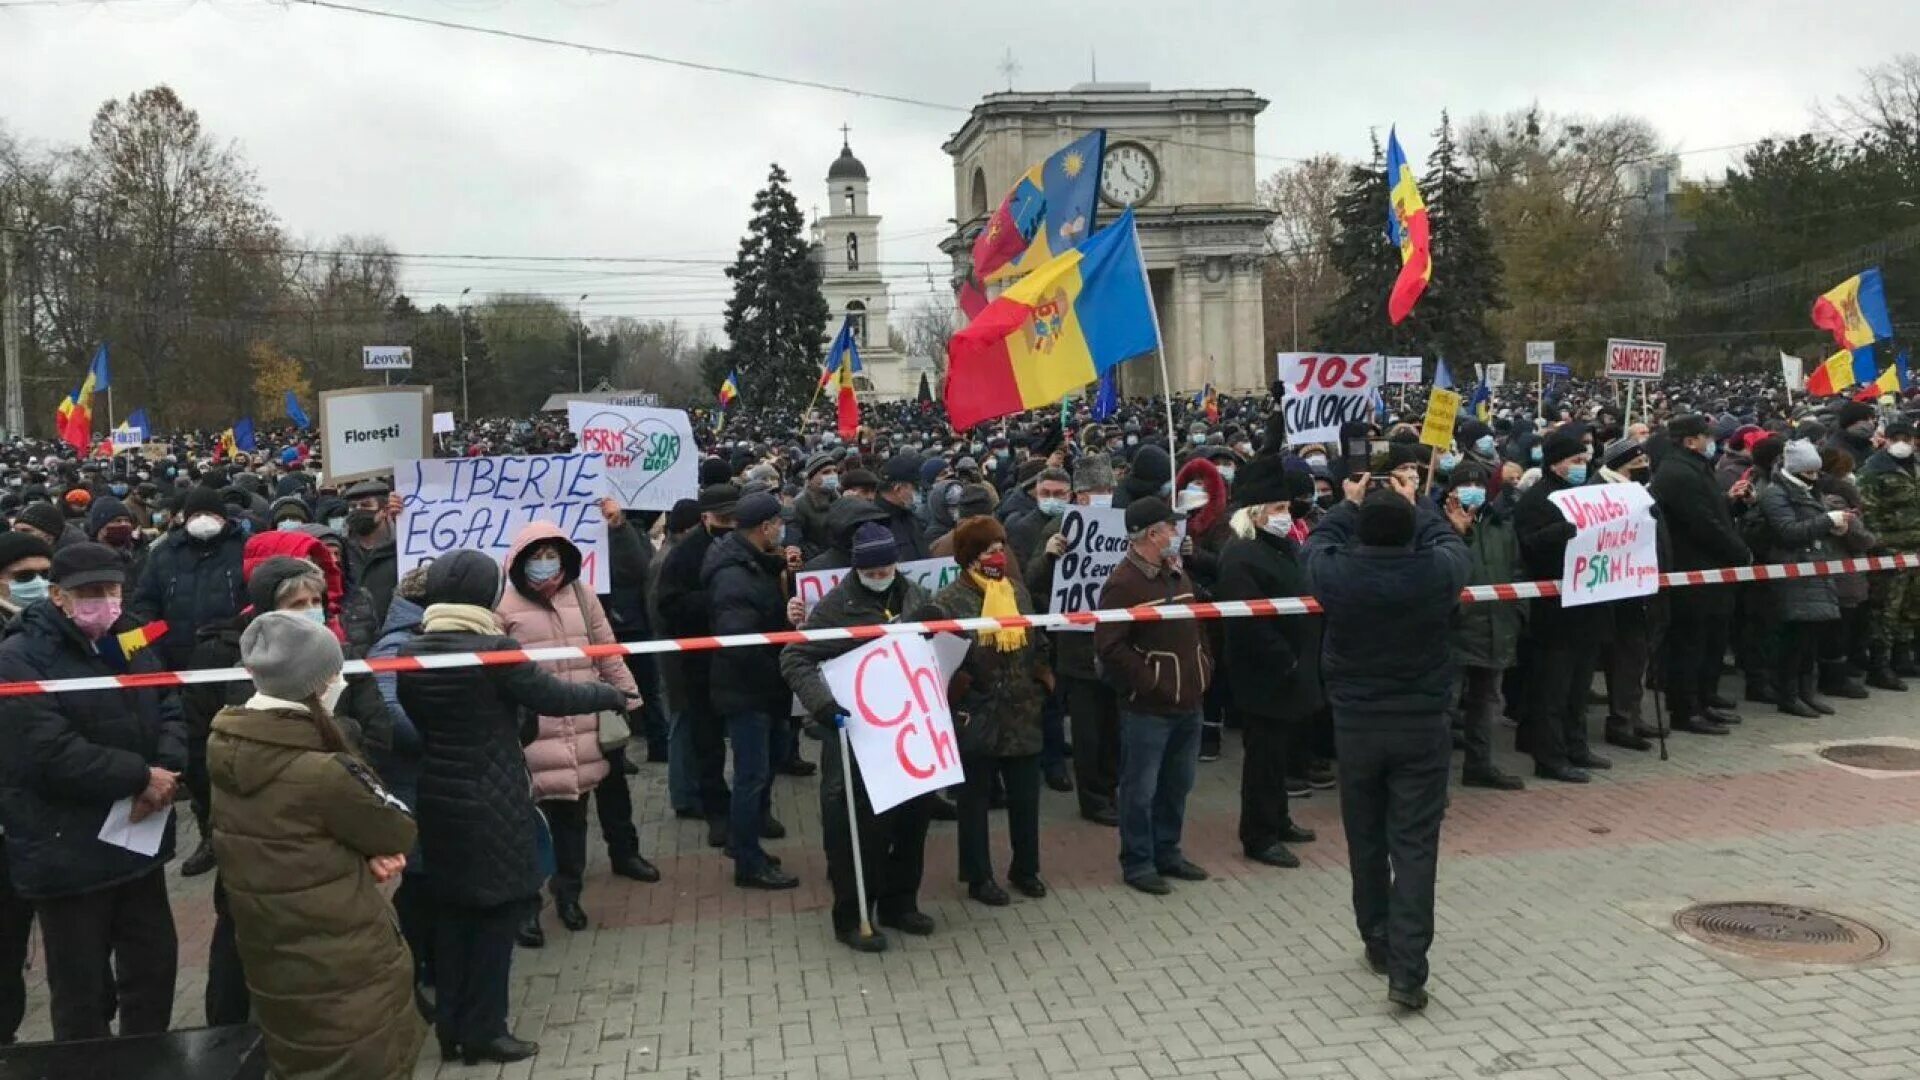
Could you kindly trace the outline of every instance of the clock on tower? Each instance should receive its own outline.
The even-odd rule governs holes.
[[[1109,143],[1103,158],[1100,195],[1111,206],[1122,208],[1144,204],[1156,193],[1159,180],[1159,166],[1152,154],[1142,145],[1132,142]]]

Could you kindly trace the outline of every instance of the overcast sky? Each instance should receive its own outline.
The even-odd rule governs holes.
[[[1156,88],[1248,87],[1272,101],[1259,123],[1260,171],[1282,167],[1286,156],[1366,152],[1369,127],[1400,123],[1411,157],[1424,158],[1440,106],[1459,118],[1538,103],[1555,112],[1644,114],[1682,152],[1810,129],[1812,104],[1857,85],[1859,68],[1888,58],[1868,50],[1920,41],[1920,2],[1854,0],[1838,22],[1831,3],[1482,0],[1399,4],[1106,0],[1054,19],[1025,2],[742,0],[347,0],[391,11],[848,86],[953,106],[933,109],[265,0],[161,0],[111,4],[0,0],[0,120],[19,136],[49,143],[79,142],[100,101],[169,82],[216,136],[237,142],[291,236],[323,244],[342,233],[380,235],[398,252],[712,259],[709,265],[408,265],[408,288],[426,304],[503,287],[589,298],[586,313],[670,317],[717,327],[726,285],[718,266],[731,257],[770,161],[794,176],[803,209],[825,202],[823,178],[846,122],[868,171],[898,307],[946,276],[936,245],[951,211],[951,170],[940,146],[982,94],[1006,86],[999,67],[1009,47],[1019,65],[1016,90],[1060,89],[1086,79],[1092,52],[1103,80],[1148,80]],[[1684,155],[1689,176],[1725,167],[1726,151]]]

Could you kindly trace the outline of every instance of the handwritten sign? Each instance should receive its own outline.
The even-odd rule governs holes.
[[[1562,607],[1578,606],[1652,594],[1658,589],[1659,572],[1656,527],[1649,511],[1654,502],[1644,487],[1632,482],[1577,487],[1550,494],[1549,498],[1578,531],[1566,548],[1560,591]]]
[[[1385,357],[1386,369],[1385,383],[1389,385],[1416,385],[1422,382],[1422,357]]]
[[[428,457],[433,453],[431,428],[432,392],[430,385],[339,389],[320,392],[318,403],[324,486],[336,486],[349,481],[392,473],[399,460]]]
[[[960,569],[951,557],[899,562],[896,567],[898,574],[918,583],[930,593],[937,593],[958,577]],[[795,575],[795,592],[809,615],[824,596],[839,584],[852,571],[844,568],[825,570],[805,571]]]
[[[568,403],[569,426],[578,439],[577,451],[603,455],[611,493],[624,509],[670,510],[677,501],[697,497],[699,453],[686,411],[637,406],[574,401]]]
[[[1656,380],[1664,377],[1666,343],[1623,339],[1608,339],[1605,377],[1614,378]]]
[[[1485,365],[1484,374],[1484,382],[1490,388],[1496,388],[1504,385],[1506,378],[1506,364],[1502,362]]]
[[[1338,355],[1311,353],[1282,353],[1278,355],[1278,376],[1283,385],[1282,408],[1289,445],[1337,440],[1340,427],[1347,422],[1366,419],[1371,415],[1374,393],[1382,383],[1382,357],[1375,355]]]
[[[1068,508],[1061,522],[1060,534],[1067,548],[1055,565],[1048,605],[1049,613],[1062,614],[1095,610],[1108,579],[1127,551],[1128,543],[1124,508],[1072,506]],[[1060,626],[1061,631],[1093,632],[1094,626]],[[1176,524],[1177,535],[1184,539],[1187,523],[1183,520]]]
[[[1461,398],[1457,392],[1443,389],[1435,389],[1430,393],[1420,436],[1420,443],[1444,451],[1450,449]]]
[[[925,637],[900,635],[881,639],[822,664],[821,672],[836,701],[847,714],[846,730],[874,811],[880,813],[910,799],[960,783],[964,778],[946,693],[947,680],[933,646]]]
[[[597,594],[609,591],[606,525],[598,504],[610,491],[600,454],[575,454],[411,460],[396,463],[394,489],[404,502],[396,537],[399,574],[445,553],[461,549],[482,550],[504,566],[517,533],[532,521],[551,521],[582,553],[581,580]]]

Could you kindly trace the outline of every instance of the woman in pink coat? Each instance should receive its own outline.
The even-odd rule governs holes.
[[[524,749],[536,797],[552,832],[556,866],[550,885],[559,919],[569,930],[584,930],[589,920],[579,902],[586,859],[586,797],[596,790],[602,827],[614,873],[639,881],[659,881],[659,872],[641,856],[619,750],[602,752],[597,715],[539,716],[537,738]],[[532,522],[519,532],[509,553],[506,588],[498,610],[504,631],[527,648],[615,643],[615,637],[601,603],[581,578],[582,552],[551,522]],[[576,683],[601,682],[627,694],[629,711],[642,704],[636,683],[621,657],[577,659],[542,664],[556,677]],[[545,943],[537,910],[519,935],[521,944],[534,948]]]

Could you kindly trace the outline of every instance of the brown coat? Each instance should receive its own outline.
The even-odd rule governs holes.
[[[1166,715],[1199,711],[1213,668],[1202,624],[1194,620],[1180,620],[1098,624],[1094,634],[1096,652],[1104,679],[1117,689],[1121,710]],[[1097,607],[1105,609],[1190,603],[1198,599],[1192,580],[1183,572],[1147,565],[1130,550],[1115,568],[1102,591]]]

